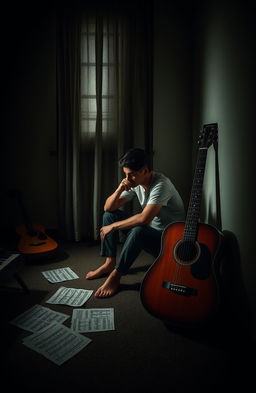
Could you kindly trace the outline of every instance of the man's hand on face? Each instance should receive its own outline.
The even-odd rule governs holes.
[[[122,191],[128,191],[132,186],[133,188],[133,186],[132,182],[127,179],[128,178],[124,178],[121,182],[119,186],[120,189],[121,187]]]

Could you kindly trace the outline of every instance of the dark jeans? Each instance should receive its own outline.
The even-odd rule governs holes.
[[[151,254],[156,258],[159,254],[160,251],[162,231],[157,230],[149,226],[142,225],[144,226],[137,226],[127,230],[121,231],[127,236],[121,250],[119,258],[115,268],[122,273],[126,274],[132,264],[142,250],[144,250]],[[117,245],[119,241],[119,235],[118,231],[114,231],[105,237],[104,241],[101,244],[101,256],[106,257],[116,257],[117,249]],[[121,210],[115,210],[117,211],[105,212],[103,216],[103,226],[109,225],[115,222],[123,220],[130,216]]]

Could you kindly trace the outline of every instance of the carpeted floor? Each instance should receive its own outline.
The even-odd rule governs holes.
[[[165,392],[180,393],[228,391],[234,388],[242,388],[245,392],[246,386],[251,387],[252,363],[250,354],[253,348],[249,346],[245,332],[238,327],[235,322],[226,315],[213,322],[211,326],[200,331],[183,331],[169,328],[159,320],[150,315],[142,306],[139,294],[140,284],[147,269],[154,259],[144,252],[138,259],[128,275],[123,278],[120,290],[115,296],[105,299],[90,298],[84,307],[92,308],[113,307],[115,318],[115,330],[84,334],[93,340],[88,346],[61,366],[56,365],[22,343],[22,339],[30,333],[10,324],[9,321],[35,304],[41,304],[53,310],[66,313],[71,316],[73,308],[68,306],[46,304],[46,300],[62,285],[69,287],[95,290],[105,279],[85,280],[84,276],[86,272],[100,265],[102,260],[99,256],[99,249],[97,245],[89,246],[83,243],[62,245],[57,255],[52,260],[26,263],[20,274],[30,290],[30,294],[26,294],[14,279],[5,282],[0,291],[1,321],[1,378],[3,391],[18,389],[25,392],[65,392],[70,391],[91,392]],[[78,279],[61,283],[51,284],[42,276],[42,271],[67,266],[77,273]],[[63,325],[70,326],[70,317]]]

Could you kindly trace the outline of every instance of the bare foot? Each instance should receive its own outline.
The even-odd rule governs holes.
[[[122,273],[121,273],[115,269],[114,269],[101,287],[99,287],[97,291],[95,293],[95,297],[103,298],[112,296],[113,295],[116,293],[118,288],[120,284],[120,280],[122,275]]]
[[[85,277],[87,279],[95,279],[103,276],[112,272],[114,268],[115,264],[115,260],[110,259],[107,258],[104,264],[97,269],[93,271],[88,272]]]

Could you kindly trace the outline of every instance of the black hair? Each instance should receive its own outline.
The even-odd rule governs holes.
[[[132,148],[134,149],[130,149],[120,158],[119,162],[119,166],[126,167],[133,170],[139,170],[145,166],[147,166],[150,170],[149,165],[149,158],[147,154],[143,149],[137,148]]]

